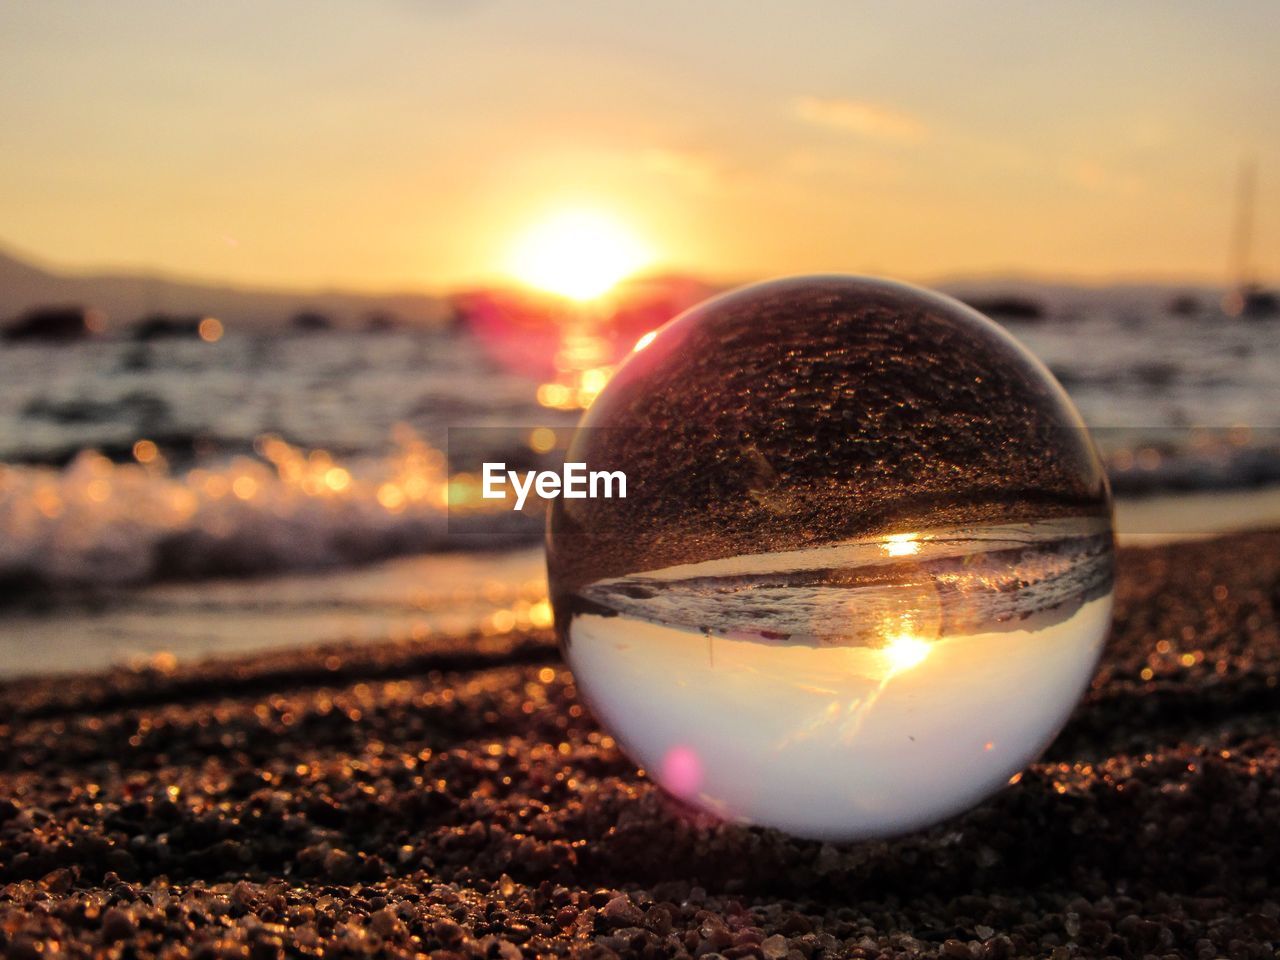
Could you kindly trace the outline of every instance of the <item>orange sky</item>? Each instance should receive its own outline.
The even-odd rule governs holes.
[[[10,4],[0,12],[0,241],[62,267],[129,266],[252,284],[438,288],[506,276],[526,230],[571,208],[598,211],[622,224],[657,266],[732,278],[819,271],[874,272],[914,279],[999,270],[1084,278],[1224,279],[1236,172],[1243,156],[1256,156],[1260,178],[1254,260],[1263,275],[1280,276],[1280,73],[1273,67],[1280,6],[1266,0],[1221,6],[1192,3],[933,3],[781,5],[728,2],[621,4],[348,0],[205,4],[150,0],[122,5]]]

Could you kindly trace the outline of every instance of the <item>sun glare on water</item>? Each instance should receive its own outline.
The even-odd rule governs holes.
[[[510,271],[523,282],[547,291],[580,300],[587,300],[605,293],[619,281],[647,265],[653,259],[642,242],[622,224],[606,214],[587,210],[571,210],[557,214],[533,226],[519,240],[511,254]]]

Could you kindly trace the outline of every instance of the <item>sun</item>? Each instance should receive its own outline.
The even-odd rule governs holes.
[[[925,660],[931,651],[930,643],[909,633],[900,633],[889,638],[881,651],[887,662],[890,675],[908,670],[918,665]]]
[[[653,259],[647,247],[618,220],[603,212],[591,210],[564,210],[530,227],[518,240],[511,253],[510,272],[521,281],[544,290],[579,300],[589,300],[606,292],[619,281],[650,263]]]

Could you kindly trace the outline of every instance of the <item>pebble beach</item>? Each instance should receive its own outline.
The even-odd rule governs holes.
[[[631,764],[581,704],[549,630],[270,652],[239,659],[6,682],[0,694],[0,952],[9,957],[553,956],[818,958],[823,957],[1272,957],[1279,941],[1280,753],[1274,733],[1280,675],[1280,530],[1120,551],[1115,628],[1092,688],[1048,753],[993,799],[937,827],[898,839],[846,845],[799,841],[777,832],[713,821],[676,804]]]

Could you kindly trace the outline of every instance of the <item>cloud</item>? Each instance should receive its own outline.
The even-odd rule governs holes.
[[[923,141],[929,135],[926,126],[913,116],[885,106],[857,100],[804,96],[794,100],[794,111],[799,118],[809,123],[854,134],[863,138],[887,142],[909,143]]]

